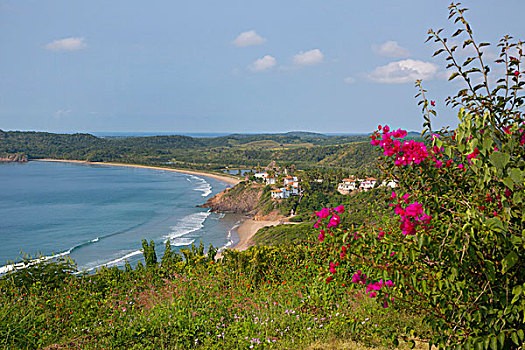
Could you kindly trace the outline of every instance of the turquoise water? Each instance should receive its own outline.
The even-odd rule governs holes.
[[[127,260],[133,264],[143,257],[140,251],[142,239],[154,240],[157,248],[157,255],[161,258],[165,243],[168,239],[175,250],[202,241],[207,247],[210,243],[217,247],[223,247],[236,243],[237,238],[232,236],[232,227],[237,223],[238,217],[212,213],[196,206],[205,202],[208,198],[230,186],[215,179],[166,171],[113,166],[42,162],[0,164],[0,266],[19,261],[24,254],[49,257],[63,255],[68,255],[75,260],[80,270],[90,270],[102,266],[122,266]]]

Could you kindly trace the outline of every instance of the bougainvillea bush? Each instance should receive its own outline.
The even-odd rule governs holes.
[[[429,32],[429,39],[441,45],[434,55],[446,55],[447,68],[454,70],[449,80],[462,79],[466,87],[445,101],[458,110],[458,126],[453,130],[443,129],[438,131],[432,130],[431,117],[435,116],[435,101],[428,101],[420,81],[416,83],[424,118],[424,142],[406,140],[406,131],[380,125],[371,137],[371,143],[381,149],[384,178],[398,182],[390,197],[391,215],[377,218],[376,224],[358,228],[347,227],[341,217],[344,207],[324,208],[316,213],[318,218],[319,239],[331,253],[331,259],[326,264],[326,282],[354,287],[366,298],[374,298],[385,307],[400,307],[412,309],[422,314],[435,331],[430,343],[443,348],[507,349],[522,348],[525,342],[525,190],[525,118],[523,112],[523,93],[524,77],[522,44],[509,36],[504,37],[497,46],[500,53],[493,67],[487,65],[483,51],[490,44],[477,42],[459,4],[451,4],[450,17],[459,27],[449,40],[442,36],[442,30]],[[464,52],[474,54],[462,59]]]

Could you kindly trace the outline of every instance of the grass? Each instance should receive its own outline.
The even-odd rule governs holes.
[[[40,348],[55,349],[184,349],[192,348],[215,349],[253,348],[258,349],[363,349],[365,345],[392,348],[396,338],[406,337],[405,328],[424,329],[418,317],[396,308],[385,309],[351,289],[326,283],[321,273],[322,251],[298,244],[269,247],[254,247],[245,252],[226,252],[222,261],[217,262],[195,250],[187,252],[187,261],[174,261],[148,268],[103,269],[92,275],[74,275],[68,272],[68,261],[38,266],[38,275],[29,269],[0,278],[0,347],[12,349]]]

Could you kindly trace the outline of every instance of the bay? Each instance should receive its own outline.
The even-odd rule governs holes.
[[[101,165],[33,161],[26,163],[12,163],[0,164],[0,266],[21,260],[24,255],[52,257],[68,255],[76,262],[79,270],[89,271],[101,266],[122,266],[126,260],[133,264],[142,259],[141,246],[142,239],[155,242],[159,259],[162,255],[165,243],[168,239],[175,250],[202,242],[207,248],[210,243],[217,247],[232,246],[238,239],[232,232],[232,227],[237,224],[238,216],[211,213],[206,209],[196,207],[214,194],[223,190],[230,185],[212,178],[184,174],[171,171]]]

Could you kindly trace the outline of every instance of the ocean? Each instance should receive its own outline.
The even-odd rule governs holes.
[[[34,258],[41,257],[50,258],[69,255],[76,263],[79,271],[91,271],[102,266],[123,266],[128,260],[132,265],[142,259],[141,239],[154,240],[158,258],[163,255],[165,242],[169,240],[174,250],[203,242],[206,248],[211,244],[217,247],[232,246],[239,241],[233,228],[238,224],[239,216],[212,213],[207,209],[197,207],[213,195],[231,186],[216,179],[161,170],[114,166],[32,161],[27,163],[0,163],[0,272],[5,271],[10,264],[20,261],[24,256]]]

